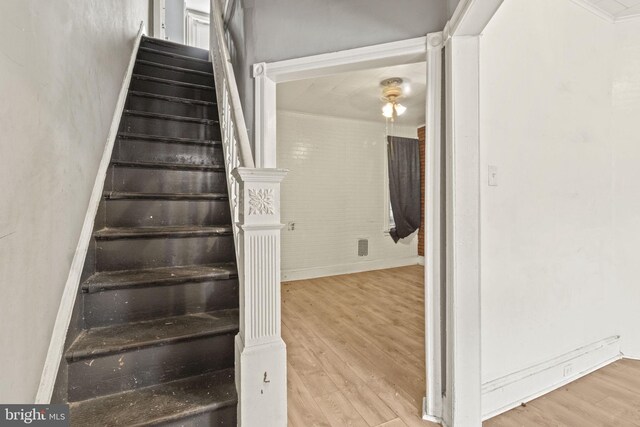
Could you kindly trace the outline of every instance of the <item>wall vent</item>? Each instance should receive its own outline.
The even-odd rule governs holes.
[[[368,256],[368,239],[364,238],[360,239],[358,239],[358,256]]]

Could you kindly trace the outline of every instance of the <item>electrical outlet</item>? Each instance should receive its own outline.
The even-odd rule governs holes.
[[[563,377],[567,377],[571,375],[572,373],[572,365],[570,364],[566,365],[565,365],[563,369]]]

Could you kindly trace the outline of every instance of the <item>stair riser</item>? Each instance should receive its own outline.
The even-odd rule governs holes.
[[[219,262],[231,262],[235,261],[233,236],[212,236],[177,238],[156,238],[103,240],[96,242],[96,263],[97,271],[106,271],[148,268],[207,264]]]
[[[106,200],[105,205],[105,212],[106,226],[111,227],[185,226],[203,226],[227,224],[231,223],[229,204],[228,200],[157,200],[125,199],[123,200]]]
[[[136,161],[145,162],[178,163],[205,165],[224,165],[223,151],[221,145],[202,145],[178,143],[168,143],[156,141],[150,141],[130,139],[119,139],[115,145],[113,155],[114,160]]]
[[[154,169],[148,168],[119,166],[115,165],[110,168],[112,171],[113,181],[105,186],[105,190],[139,192],[162,193],[166,192],[171,193],[223,193],[227,192],[226,181],[226,176],[225,172],[214,171]]]
[[[86,326],[90,328],[187,314],[226,309],[238,308],[238,279],[228,279],[194,283],[187,283],[183,284],[112,290],[88,294],[84,294],[84,309]]]
[[[69,365],[69,402],[78,401],[119,392],[153,385],[207,372],[234,367],[234,333],[200,339],[196,339],[105,356],[73,362]]]
[[[139,91],[143,92],[191,99],[204,101],[215,102],[215,92],[212,90],[188,87],[181,86],[152,81],[137,78],[133,77],[131,81],[130,90]]]
[[[177,58],[151,52],[141,50],[138,54],[137,58],[143,60],[175,66],[190,69],[207,72],[212,72],[212,64],[193,60]]]
[[[127,101],[127,105],[126,109],[139,111],[166,114],[178,116],[187,117],[218,120],[217,111],[214,106],[172,101],[135,95],[130,95]]]
[[[222,426],[237,426],[237,409],[235,404],[215,411],[210,411],[190,417],[161,424],[164,427],[199,427]]]
[[[141,42],[141,46],[163,51],[168,52],[176,53],[185,56],[189,56],[200,59],[208,60],[209,54],[206,50],[196,48],[184,45],[177,46],[169,45],[158,43],[152,40],[144,40]]]
[[[155,118],[128,115],[123,118],[122,125],[122,130],[129,133],[184,138],[214,140],[219,140],[220,134],[218,126],[205,124]]]
[[[208,76],[190,72],[164,68],[144,63],[136,63],[134,69],[134,73],[149,76],[157,77],[165,79],[197,84],[205,85],[213,87],[214,83],[212,74]]]

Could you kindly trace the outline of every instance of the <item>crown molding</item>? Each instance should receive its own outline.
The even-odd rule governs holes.
[[[640,18],[640,12],[638,12],[633,14],[620,16],[615,19],[615,23],[620,23],[627,22],[632,20],[636,20]]]
[[[572,2],[604,20],[610,23],[615,23],[617,18],[613,15],[599,8],[586,0],[571,0]]]
[[[481,34],[484,29],[502,4],[504,0],[460,0],[451,18],[446,25],[444,31],[444,40],[448,40],[451,36],[475,36]]]
[[[623,14],[618,16],[611,14],[601,9],[587,0],[570,0],[575,4],[579,6],[604,20],[610,23],[616,23],[625,22],[636,19],[640,18],[640,12],[633,13],[628,15]]]
[[[370,46],[333,52],[279,61],[270,63],[254,64],[253,76],[257,77],[262,75],[278,83],[303,79],[319,77],[333,73],[375,68],[379,66],[384,66],[420,62],[424,62],[427,46],[427,40],[426,36]]]

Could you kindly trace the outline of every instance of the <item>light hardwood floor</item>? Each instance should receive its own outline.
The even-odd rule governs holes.
[[[437,425],[420,420],[422,400],[425,393],[423,268],[418,266],[400,268],[286,283],[282,284],[282,332],[288,351],[288,426],[333,426],[433,427]],[[621,360],[527,404],[484,422],[483,427],[640,427],[640,361]]]
[[[528,403],[485,422],[482,427],[556,426],[569,427],[623,427],[640,426],[640,361],[620,360],[595,372]]]
[[[407,267],[284,283],[282,287],[282,335],[287,346],[288,360],[288,409],[289,427],[324,426],[378,426],[391,427],[414,426],[436,426],[421,420],[421,406],[425,391],[424,330],[424,299],[423,268],[419,266]]]

